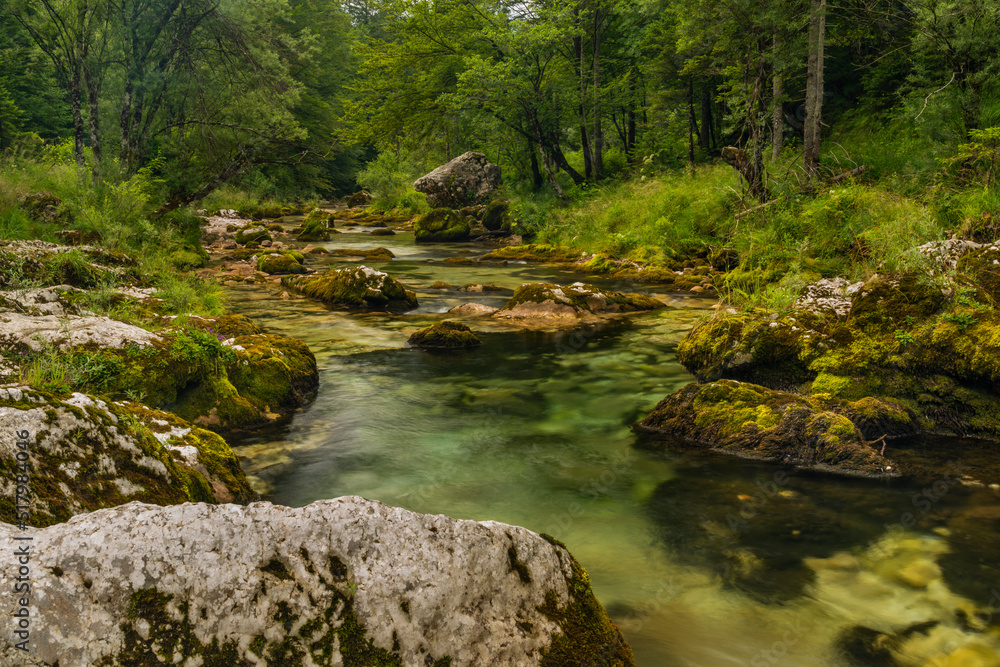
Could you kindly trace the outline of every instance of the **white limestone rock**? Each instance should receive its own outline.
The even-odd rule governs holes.
[[[449,657],[451,667],[539,665],[544,651],[571,650],[582,660],[597,648],[605,664],[634,665],[630,649],[594,601],[590,618],[613,638],[597,647],[584,643],[571,622],[561,629],[559,611],[590,590],[585,577],[566,550],[519,526],[418,514],[356,497],[344,497],[294,509],[259,502],[248,506],[191,504],[163,507],[134,503],[86,515],[33,534],[31,650],[27,657],[13,648],[11,632],[0,634],[0,663],[9,665],[122,665],[170,663],[188,665],[360,665],[358,650],[385,659],[377,664],[430,665]],[[0,612],[9,618],[15,602],[11,595],[1,597]],[[0,586],[11,590],[14,569],[0,570]],[[0,523],[0,533],[9,545],[18,530]],[[557,636],[562,648],[551,646]],[[218,657],[228,650],[228,662]]]

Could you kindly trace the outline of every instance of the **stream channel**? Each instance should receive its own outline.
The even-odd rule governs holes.
[[[252,285],[227,288],[231,308],[256,320],[267,331],[303,339],[315,353],[321,370],[318,398],[282,426],[232,444],[271,502],[293,506],[345,495],[358,495],[418,512],[517,524],[561,539],[589,573],[597,596],[628,637],[640,667],[752,665],[833,666],[892,663],[877,656],[861,663],[862,646],[892,647],[897,664],[919,666],[1000,665],[1000,497],[995,486],[958,483],[963,464],[1000,465],[979,442],[929,438],[891,445],[941,467],[941,480],[923,485],[843,479],[711,455],[665,453],[635,447],[638,437],[628,428],[663,398],[694,379],[675,359],[676,344],[711,310],[714,300],[658,292],[656,286],[616,283],[530,264],[455,266],[440,262],[445,257],[481,255],[483,247],[470,244],[415,245],[411,232],[372,238],[364,228],[347,229],[322,245],[328,248],[387,247],[397,258],[367,265],[387,272],[417,292],[420,308],[404,314],[340,312],[299,297],[280,299],[281,287]],[[528,282],[572,283],[578,280],[621,291],[645,291],[669,303],[668,309],[605,325],[555,333],[523,332],[485,318],[465,320],[484,342],[477,350],[442,354],[407,348],[408,334],[443,318],[450,307],[471,301],[500,307],[515,287]],[[507,292],[469,292],[429,288],[436,280],[456,285],[493,283]],[[348,258],[323,256],[310,266],[357,264]]]

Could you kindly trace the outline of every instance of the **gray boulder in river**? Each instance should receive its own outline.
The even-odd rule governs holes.
[[[74,517],[65,523],[28,533],[0,523],[0,536],[11,546],[15,537],[34,535],[30,544],[30,652],[18,650],[13,632],[0,633],[0,662],[4,665],[227,665],[383,665],[418,666],[634,665],[631,650],[593,595],[586,574],[561,544],[520,527],[418,514],[356,497],[346,497],[292,509],[258,502],[248,506],[189,504],[162,507],[135,502]],[[0,614],[11,620],[19,602],[12,594],[0,597]],[[17,568],[0,568],[0,588],[12,591]]]
[[[414,189],[425,194],[428,202],[432,208],[448,208],[457,209],[473,204],[484,203],[499,184],[501,180],[501,168],[491,163],[483,153],[475,152],[466,152],[422,177],[414,182]]]

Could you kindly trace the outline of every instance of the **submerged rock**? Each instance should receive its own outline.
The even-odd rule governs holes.
[[[546,283],[525,284],[519,287],[505,306],[493,313],[494,318],[517,321],[525,323],[561,320],[574,322],[598,319],[602,316],[619,315],[624,313],[653,310],[665,307],[663,303],[646,295],[614,292],[604,292],[593,286],[578,282],[568,286],[562,286]]]
[[[483,153],[475,152],[466,152],[415,181],[414,189],[425,194],[428,202],[434,209],[443,207],[457,209],[473,204],[483,203],[501,182],[501,168],[491,163]]]
[[[470,235],[470,226],[467,220],[463,218],[454,211],[446,208],[438,208],[420,216],[414,221],[414,233],[416,242],[453,242],[467,240]]]
[[[136,500],[166,505],[195,501],[212,503],[249,502],[257,497],[250,487],[235,454],[222,438],[171,415],[133,402],[112,403],[77,392],[64,398],[23,386],[0,387],[0,425],[9,436],[0,446],[0,466],[4,471],[0,484],[5,502],[0,504],[0,522],[18,523],[14,502],[18,469],[15,433],[26,435],[29,470],[27,524],[38,527],[56,524],[76,515]]]
[[[122,665],[178,663],[186,658],[207,665],[368,665],[488,665],[505,666],[595,664],[634,666],[631,649],[593,596],[587,575],[563,546],[517,526],[417,514],[356,497],[344,497],[293,509],[258,502],[249,506],[188,504],[171,508],[136,503],[97,512],[33,533],[32,592],[47,603],[32,609],[31,664]],[[6,665],[22,658],[11,632],[0,638],[0,657]],[[7,617],[14,613],[15,597],[6,595],[0,607]],[[0,585],[11,588],[15,573],[6,567],[0,574]],[[9,540],[19,531],[2,523],[0,535]]]
[[[635,426],[641,431],[663,434],[719,452],[822,471],[862,477],[894,477],[899,475],[899,468],[869,444],[859,429],[846,417],[791,393],[775,391],[756,385],[727,380],[700,385],[692,383],[661,401],[647,417]]]
[[[408,344],[415,347],[443,349],[469,348],[478,346],[483,343],[472,331],[468,326],[457,322],[449,321],[444,321],[425,328],[413,334],[408,340]]]
[[[352,308],[371,308],[395,310],[410,310],[417,307],[418,303],[414,292],[408,290],[398,281],[387,274],[365,266],[330,271],[318,277],[287,277],[282,279],[282,284],[305,295],[333,306]]]
[[[388,249],[383,247],[366,249],[356,248],[341,248],[330,250],[328,254],[337,256],[360,257],[367,261],[389,261],[395,257],[394,253]]]
[[[473,317],[479,317],[491,315],[496,312],[498,308],[478,303],[466,303],[454,307],[448,311],[450,314]]]

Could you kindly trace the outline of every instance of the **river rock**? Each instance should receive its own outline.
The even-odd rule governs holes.
[[[284,277],[281,284],[310,297],[336,307],[399,310],[405,311],[416,308],[418,304],[415,293],[407,289],[398,281],[387,274],[365,266],[330,271],[318,277]]]
[[[15,499],[17,464],[16,433],[26,433],[30,491],[27,524],[43,527],[64,521],[75,515],[136,500],[166,505],[192,501],[217,502],[249,502],[256,499],[233,451],[222,438],[171,415],[133,402],[112,403],[77,392],[64,399],[24,386],[0,387],[0,427],[9,436],[0,440],[0,489],[9,502],[0,504],[0,521],[16,524]]]
[[[408,340],[408,344],[414,347],[433,349],[449,349],[468,348],[480,346],[482,342],[472,331],[468,326],[457,322],[449,321],[443,321],[415,332]]]
[[[416,218],[414,222],[414,234],[416,242],[420,243],[427,242],[455,242],[467,240],[470,236],[471,230],[469,223],[452,209],[442,208],[437,208]]]
[[[694,446],[728,454],[850,476],[878,478],[900,476],[899,467],[870,445],[857,427],[846,417],[797,395],[729,379],[701,385],[692,383],[661,401],[647,417],[635,426],[639,431],[667,435]],[[670,443],[653,439],[644,446],[656,448]]]
[[[487,230],[492,231],[509,230],[510,226],[509,217],[509,203],[505,200],[496,200],[487,205],[482,215],[482,224]]]
[[[483,153],[475,152],[466,152],[415,181],[414,189],[425,194],[428,202],[434,208],[445,208],[459,209],[468,205],[484,203],[499,184],[501,180],[501,168],[491,163]]]
[[[297,274],[306,273],[307,269],[302,264],[302,254],[291,252],[284,253],[269,253],[260,255],[257,260],[257,270],[270,274]]]
[[[631,312],[654,310],[666,306],[661,302],[646,295],[603,291],[593,286],[578,282],[568,286],[562,286],[545,283],[526,284],[519,287],[505,306],[493,313],[494,318],[528,323],[560,320],[573,322],[599,319],[603,316],[611,316]]]
[[[31,652],[17,651],[12,633],[0,634],[0,658],[5,665],[130,665],[151,664],[220,665],[484,665],[513,667],[574,664],[635,665],[630,648],[594,597],[586,574],[563,546],[517,526],[417,514],[354,496],[292,508],[255,503],[248,506],[195,504],[161,507],[135,502],[85,515],[33,533],[31,563],[33,599],[45,602],[31,608]],[[20,533],[14,526],[0,523],[0,534],[8,545]],[[16,570],[0,569],[0,586],[11,591]],[[0,606],[8,619],[15,612],[16,596],[6,595]]]
[[[491,315],[496,312],[498,308],[478,303],[467,303],[456,306],[449,310],[449,314],[471,317],[478,317]]]
[[[264,240],[273,240],[268,230],[262,225],[254,225],[252,224],[239,229],[235,232],[234,239],[237,243],[243,245],[251,243],[259,243]]]
[[[352,208],[356,207],[369,205],[374,201],[374,197],[366,190],[362,190],[350,196],[348,200],[348,206]]]

